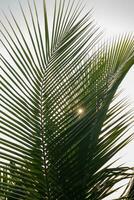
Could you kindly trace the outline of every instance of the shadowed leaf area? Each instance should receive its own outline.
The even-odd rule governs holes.
[[[4,18],[0,23],[0,40],[8,54],[8,58],[0,53],[1,67],[1,124],[0,181],[0,200],[102,200],[106,197],[111,199],[110,195],[118,189],[114,189],[115,184],[125,179],[132,178],[134,172],[128,167],[120,166],[114,167],[114,162],[110,159],[133,139],[133,134],[128,134],[128,131],[134,122],[133,110],[128,110],[129,105],[125,99],[119,100],[116,92],[118,87],[127,73],[134,63],[134,34],[126,34],[105,43],[101,42],[102,33],[92,18],[92,10],[85,14],[81,1],[64,1],[66,0],[55,1],[55,5],[53,11],[53,20],[48,19],[46,4],[45,0],[43,2],[43,12],[41,18],[35,2],[31,3],[28,2],[29,15],[27,16],[24,8],[20,5],[21,15],[21,19],[25,24],[25,31],[14,15],[10,10],[10,20],[3,12]],[[128,192],[118,199],[133,199],[133,180]]]

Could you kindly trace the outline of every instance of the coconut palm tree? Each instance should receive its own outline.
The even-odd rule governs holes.
[[[92,18],[92,10],[83,16],[83,4],[80,2],[60,0],[58,4],[55,0],[52,29],[48,18],[45,0],[43,2],[43,12],[44,25],[40,20],[35,1],[34,3],[34,14],[30,3],[28,3],[30,17],[27,17],[24,10],[20,4],[20,8],[27,29],[28,37],[27,41],[24,31],[10,10],[11,20],[4,14],[8,27],[1,21],[1,43],[8,53],[12,61],[10,61],[1,53],[0,57],[2,74],[1,81],[1,152],[1,184],[0,193],[1,199],[48,200],[101,200],[113,193],[116,189],[112,187],[121,180],[133,177],[129,167],[120,166],[114,167],[113,162],[111,158],[132,140],[133,135],[125,136],[133,122],[133,115],[132,111],[123,111],[129,106],[124,99],[117,101],[117,92],[118,87],[125,76],[134,63],[134,34],[129,34],[123,35],[109,42],[100,45],[100,41],[102,34]],[[124,195],[123,199],[128,199]]]

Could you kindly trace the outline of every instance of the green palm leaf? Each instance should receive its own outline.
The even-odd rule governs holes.
[[[133,199],[134,197],[134,180],[132,178],[132,181],[130,183],[130,188],[128,192],[127,197],[129,199]]]
[[[34,199],[54,200],[95,199],[101,200],[108,196],[114,192],[113,186],[121,180],[127,178],[131,178],[132,174],[129,168],[120,166],[115,168],[110,161],[113,156],[133,139],[133,135],[129,135],[127,138],[123,139],[133,122],[133,111],[127,111],[124,113],[128,103],[123,100],[116,102],[116,92],[118,87],[128,71],[134,63],[134,36],[131,34],[127,34],[118,38],[107,44],[101,46],[94,50],[102,35],[92,18],[91,11],[83,16],[81,14],[83,7],[80,1],[76,6],[74,2],[69,0],[67,4],[62,0],[57,4],[55,0],[55,5],[53,17],[53,25],[51,34],[47,15],[46,2],[43,0],[44,20],[44,24],[43,29],[39,17],[35,1],[34,4],[34,14],[29,3],[28,4],[32,27],[21,5],[20,7],[29,37],[27,42],[21,27],[10,10],[11,17],[15,25],[4,15],[9,26],[9,30],[1,21],[1,37],[0,41],[10,56],[13,62],[9,62],[2,54],[0,55],[2,72],[1,83],[1,153],[0,178],[1,182],[0,191],[1,198],[10,200],[19,199],[29,200]]]

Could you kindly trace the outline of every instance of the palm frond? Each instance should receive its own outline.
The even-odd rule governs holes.
[[[133,133],[123,139],[133,122],[133,111],[124,111],[128,105],[124,100],[117,102],[115,97],[118,87],[125,76],[134,63],[134,38],[133,34],[127,34],[118,38],[107,44],[97,48],[96,45],[99,41],[102,34],[92,18],[92,11],[82,16],[83,4],[79,1],[77,5],[71,0],[66,4],[61,0],[57,6],[56,0],[53,16],[53,24],[51,35],[47,13],[46,2],[43,0],[43,10],[44,24],[43,29],[39,16],[35,1],[33,2],[34,6],[34,14],[29,1],[28,4],[32,27],[20,3],[20,7],[23,19],[25,23],[30,40],[26,40],[23,30],[10,10],[11,21],[4,15],[9,27],[7,28],[1,20],[1,37],[0,41],[12,59],[12,62],[8,61],[2,54],[0,55],[2,76],[1,87],[1,153],[0,179],[1,181],[0,194],[3,199],[17,199],[21,200],[42,199],[54,200],[95,199],[101,200],[108,196],[114,192],[113,186],[121,180],[127,178],[131,178],[132,174],[129,167],[113,167],[111,158],[124,147],[133,139]],[[13,19],[15,26],[11,24]]]

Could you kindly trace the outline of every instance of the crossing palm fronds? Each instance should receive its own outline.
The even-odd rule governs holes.
[[[134,34],[128,34],[121,36],[109,43],[96,47],[102,35],[92,18],[92,11],[84,15],[81,15],[83,8],[81,2],[75,5],[76,2],[70,0],[66,5],[64,0],[60,0],[59,4],[55,1],[52,27],[50,27],[47,12],[45,0],[43,2],[43,17],[44,21],[43,26],[40,20],[38,10],[34,1],[34,12],[28,1],[29,13],[29,19],[26,15],[21,5],[20,6],[22,17],[25,23],[29,41],[25,38],[24,31],[10,10],[11,20],[4,15],[8,28],[1,20],[1,43],[8,53],[12,61],[11,62],[2,54],[0,55],[2,76],[1,77],[1,137],[1,181],[0,194],[3,199],[48,200],[66,200],[103,199],[114,192],[113,186],[121,180],[132,177],[129,167],[113,167],[111,158],[124,147],[133,139],[133,134],[126,136],[128,131],[133,122],[133,111],[124,110],[129,106],[124,99],[117,102],[116,97],[116,92],[121,82],[134,63]]]

